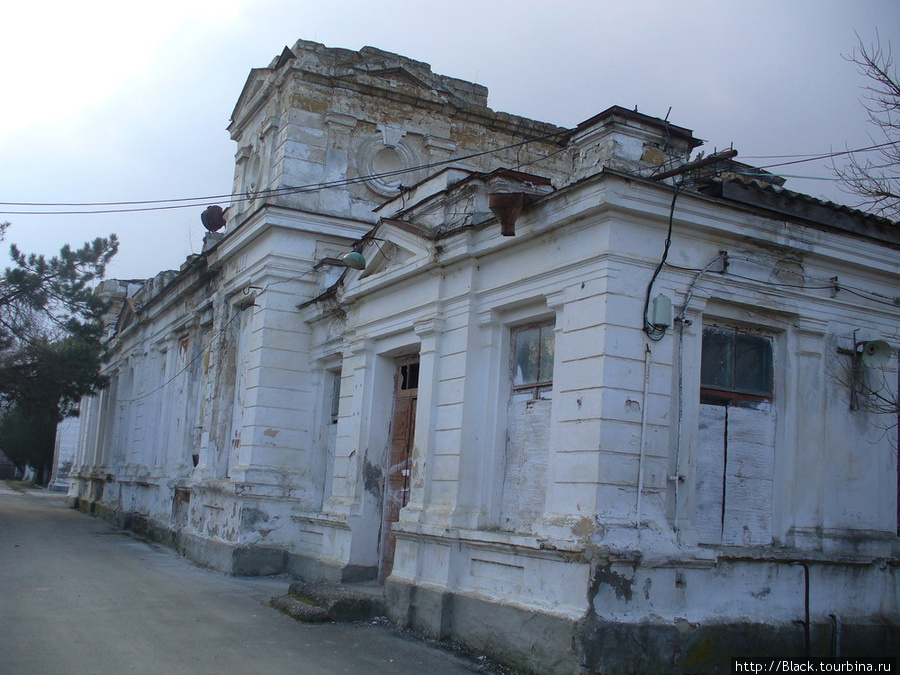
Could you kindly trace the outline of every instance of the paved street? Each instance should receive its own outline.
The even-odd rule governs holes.
[[[0,481],[0,673],[10,675],[158,673],[199,675],[305,673],[324,675],[343,673],[368,674],[426,673],[432,675],[472,673],[467,661],[397,634],[384,626],[368,624],[301,624],[261,604],[266,598],[287,592],[288,580],[233,578],[198,568],[163,548],[115,530],[102,521],[66,508],[63,494],[40,491],[18,492]]]

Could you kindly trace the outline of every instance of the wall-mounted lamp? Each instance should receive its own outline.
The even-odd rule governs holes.
[[[313,268],[317,269],[324,265],[329,265],[349,268],[357,270],[364,270],[368,263],[361,251],[354,250],[344,254],[340,258],[326,257],[319,261]],[[370,237],[366,237],[358,244],[358,248],[362,248],[366,245],[370,246],[375,245],[386,259],[388,256],[377,242],[386,240]]]
[[[860,405],[859,401],[861,393],[865,394],[868,388],[865,371],[882,367],[892,358],[894,351],[892,346],[887,342],[882,340],[862,341],[856,341],[854,331],[854,346],[853,350],[838,348],[838,353],[849,355],[852,359],[850,374],[850,410],[859,410]]]
[[[366,264],[365,258],[360,254],[355,252],[351,252],[341,256],[340,258],[330,257],[326,257],[317,262],[313,269],[317,270],[325,265],[337,267],[343,267],[355,269],[364,269]]]
[[[886,364],[890,359],[893,354],[893,350],[891,346],[888,342],[881,340],[867,341],[869,342],[859,343],[856,347],[856,351],[861,364],[862,365],[869,368],[877,368]]]
[[[344,266],[352,269],[361,270],[365,269],[367,262],[362,253],[355,251],[351,251],[341,256],[340,260]]]
[[[229,208],[222,209],[219,205],[210,205],[202,212],[200,217],[202,223],[207,230],[211,232],[216,232],[225,227],[226,223],[225,214]]]

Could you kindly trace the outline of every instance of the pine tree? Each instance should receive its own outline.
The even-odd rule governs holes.
[[[77,415],[78,400],[102,388],[107,383],[100,373],[102,346],[102,319],[107,304],[93,292],[94,283],[103,277],[107,265],[119,248],[116,235],[86,243],[78,250],[65,245],[54,257],[23,253],[13,244],[10,249],[13,265],[7,268],[0,279],[0,398],[5,412],[0,428],[0,448],[20,469],[29,464],[36,471],[36,482],[45,482],[49,477],[54,448],[56,423],[68,415]],[[0,239],[10,225],[0,222]]]

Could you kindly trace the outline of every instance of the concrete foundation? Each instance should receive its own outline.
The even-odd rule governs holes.
[[[804,628],[801,623],[708,622],[700,624],[687,621],[627,623],[605,620],[590,612],[578,620],[459,593],[389,578],[384,587],[384,608],[392,623],[435,639],[453,641],[529,673],[571,675],[587,673],[621,674],[641,672],[682,673],[730,673],[732,658],[807,659]],[[320,584],[346,584],[374,579],[376,568],[350,565],[343,567],[274,547],[240,546],[174,530],[141,514],[113,510],[101,503],[69,497],[68,505],[173,549],[199,565],[233,575],[262,576],[284,573]],[[900,658],[900,629],[887,621],[839,623],[835,621],[810,625],[810,658]]]
[[[196,535],[180,529],[174,529],[159,521],[142,514],[113,509],[103,503],[70,496],[67,500],[68,507],[99,517],[120,529],[129,530],[142,537],[173,549],[196,564],[228,574],[242,576],[263,576],[287,573],[295,577],[329,583],[352,583],[376,579],[378,568],[356,565],[342,566],[291,552],[284,548],[234,544]]]
[[[389,580],[385,587],[387,611],[391,621],[434,638],[455,641],[529,673],[572,675],[587,673],[610,675],[641,673],[731,673],[732,659],[771,657],[799,660],[807,659],[803,625],[794,624],[712,623],[699,626],[682,620],[671,623],[616,623],[589,616],[577,621],[464,595]],[[810,658],[900,658],[900,633],[896,626],[880,622],[843,624],[837,633],[833,623],[810,625]]]
[[[401,627],[407,627],[434,638],[459,642],[474,650],[481,651],[500,661],[529,672],[552,674],[580,673],[576,645],[577,625],[572,620],[527,610],[466,595],[389,580],[385,586],[385,598],[389,618]]]
[[[582,664],[591,673],[618,674],[642,672],[677,673],[732,673],[732,658],[771,658],[801,660],[807,659],[804,629],[801,625],[734,623],[712,624],[699,626],[683,622],[673,624],[621,624],[586,620],[579,625]],[[811,625],[809,658],[826,658],[838,656],[850,659],[897,657],[900,650],[896,628],[882,623],[842,625],[839,654],[835,652],[835,633],[832,625]]]

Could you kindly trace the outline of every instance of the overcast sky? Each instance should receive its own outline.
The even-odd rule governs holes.
[[[760,156],[810,155],[870,145],[869,129],[859,99],[866,82],[842,56],[851,53],[859,37],[868,45],[879,33],[883,45],[892,41],[900,58],[900,2],[896,0],[715,0],[472,1],[212,0],[155,0],[150,4],[115,0],[19,2],[5,8],[0,43],[0,202],[97,202],[181,198],[230,193],[235,147],[224,128],[250,69],[263,66],[298,37],[352,50],[371,45],[430,63],[435,72],[477,82],[489,87],[491,108],[570,127],[615,104],[664,118],[694,131],[707,153],[734,144],[742,160],[759,166],[778,161]],[[77,244],[115,231],[123,244],[108,276],[140,279],[177,266],[202,243],[201,208],[109,215],[0,215],[12,224],[3,247],[14,241],[27,251],[54,253],[63,243]],[[853,203],[831,180],[788,179],[787,188],[844,203]],[[832,178],[827,161],[774,169],[791,175]],[[0,211],[27,210],[23,207],[0,206]]]

